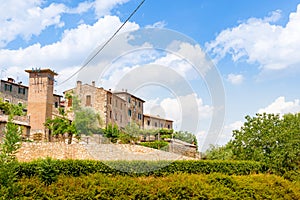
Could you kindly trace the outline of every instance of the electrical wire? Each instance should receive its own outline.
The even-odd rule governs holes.
[[[102,46],[93,56],[89,59],[88,60],[82,67],[69,77],[60,83],[56,85],[59,86],[70,80],[72,78],[87,66],[107,45],[117,34],[131,18],[139,9],[143,4],[146,1],[144,0],[143,0],[129,16],[123,23],[115,32]]]

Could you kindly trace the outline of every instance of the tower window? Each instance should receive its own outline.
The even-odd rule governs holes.
[[[86,106],[91,106],[91,95],[87,95],[86,98]]]

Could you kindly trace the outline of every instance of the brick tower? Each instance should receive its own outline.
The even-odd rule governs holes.
[[[47,118],[52,118],[52,109],[54,101],[53,99],[54,81],[54,76],[59,75],[53,71],[49,69],[33,69],[31,70],[25,70],[25,72],[29,73],[29,82],[28,101],[28,105],[27,114],[30,118],[31,136],[36,133],[42,133],[47,138],[44,124]]]

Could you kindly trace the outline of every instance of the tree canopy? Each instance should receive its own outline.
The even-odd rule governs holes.
[[[247,116],[245,117],[246,121],[242,127],[238,130],[233,130],[233,139],[224,147],[209,150],[208,154],[212,155],[214,150],[225,155],[230,155],[227,159],[246,160],[252,160],[266,163],[270,170],[276,172],[283,174],[287,171],[296,170],[300,170],[300,113],[296,114],[287,114],[281,117],[279,115],[262,113],[264,114],[257,114],[253,117]]]

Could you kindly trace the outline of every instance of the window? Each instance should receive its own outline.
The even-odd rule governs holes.
[[[10,91],[11,93],[12,89],[12,85],[8,84],[5,84],[5,91]]]
[[[21,94],[25,94],[25,88],[21,87],[18,88],[18,93]]]
[[[86,106],[91,106],[91,95],[87,95],[86,98]]]
[[[115,113],[115,121],[117,121],[117,113]]]
[[[141,102],[139,101],[138,103],[138,107],[141,107]]]
[[[54,104],[55,108],[58,108],[58,102],[54,102],[56,103]]]
[[[116,98],[115,103],[116,107],[118,107],[118,102]]]
[[[150,120],[147,120],[147,125],[150,126]]]
[[[130,109],[128,109],[128,116],[132,117],[131,116],[131,114],[132,114]]]
[[[162,123],[160,127],[163,128],[163,124]]]
[[[128,97],[128,102],[131,103],[131,97]]]
[[[120,108],[122,109],[122,101],[120,104]]]
[[[139,112],[138,114],[138,119],[141,120],[142,118],[142,116]]]
[[[68,107],[72,107],[72,98],[68,98]]]
[[[170,129],[170,124],[168,124],[168,129]]]
[[[110,111],[110,120],[112,117],[112,111]]]
[[[109,100],[109,104],[112,104],[112,98],[110,96]]]
[[[157,122],[155,122],[155,127],[157,127]]]

